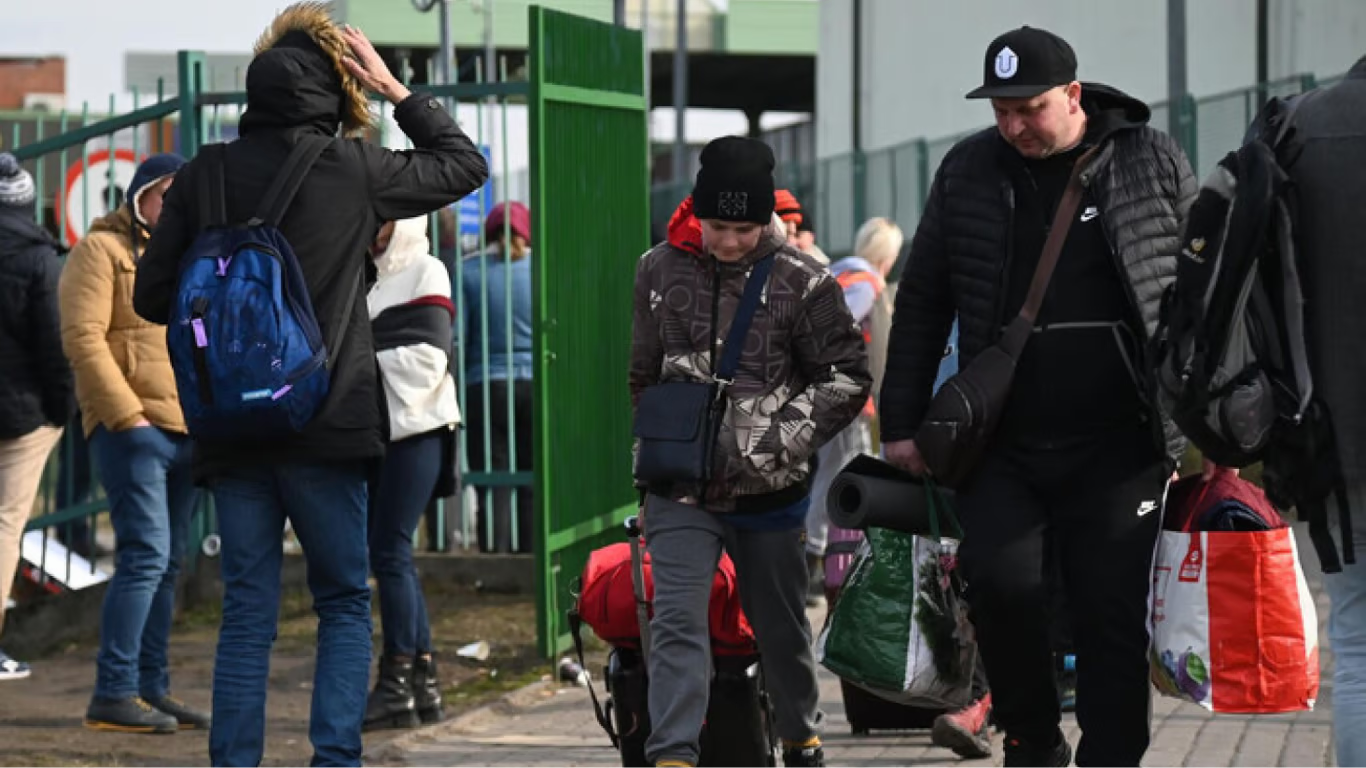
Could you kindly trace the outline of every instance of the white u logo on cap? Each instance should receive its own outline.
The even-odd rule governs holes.
[[[1018,57],[1012,49],[1008,46],[1001,49],[995,59],[995,74],[1002,79],[1009,79],[1017,73],[1018,67]]]

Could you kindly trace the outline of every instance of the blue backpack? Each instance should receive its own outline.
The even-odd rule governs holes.
[[[168,349],[187,426],[192,437],[214,441],[266,441],[298,434],[326,402],[330,386],[330,360],[297,258],[278,227],[303,180],[331,139],[306,136],[295,146],[253,215],[245,224],[231,224],[227,221],[223,143],[201,149],[206,165],[200,175],[201,230],[181,260],[178,292],[174,300],[167,335]],[[359,269],[337,322],[336,350],[344,339],[360,278]]]

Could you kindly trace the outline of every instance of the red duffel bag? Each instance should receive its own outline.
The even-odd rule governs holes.
[[[620,542],[599,549],[590,554],[581,579],[577,610],[583,622],[589,625],[600,639],[614,646],[637,649],[641,646],[633,584],[630,543]],[[719,655],[744,655],[757,653],[753,631],[742,610],[735,567],[728,555],[722,552],[710,594],[709,621],[713,652]],[[650,558],[641,541],[646,602],[652,605],[653,583]]]

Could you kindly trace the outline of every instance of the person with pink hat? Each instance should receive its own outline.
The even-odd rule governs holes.
[[[529,472],[532,468],[532,365],[531,219],[529,209],[518,201],[495,205],[483,224],[488,248],[466,259],[462,266],[464,365],[464,401],[461,408],[466,417],[469,467],[472,472]],[[480,488],[477,527],[480,550],[487,552],[530,552],[532,537],[532,500],[530,488],[518,488],[514,505],[512,487]]]

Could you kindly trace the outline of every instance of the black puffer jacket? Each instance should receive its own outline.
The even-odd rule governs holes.
[[[288,440],[244,444],[196,442],[196,474],[204,479],[243,464],[361,460],[381,457],[388,424],[381,418],[382,398],[364,291],[357,289],[369,258],[367,250],[383,222],[423,215],[452,203],[483,185],[488,173],[484,158],[438,101],[417,92],[395,107],[394,118],[416,148],[401,153],[357,140],[335,139],[312,167],[280,225],[299,262],[325,340],[341,339],[340,321],[348,324],[336,355],[328,401],[300,434]],[[226,210],[230,222],[250,219],[276,173],[302,135],[334,135],[344,107],[334,65],[320,51],[306,45],[275,47],[256,57],[247,73],[248,108],[241,122],[241,138],[225,147]],[[133,304],[139,315],[153,322],[167,323],[182,257],[203,225],[199,191],[205,170],[200,155],[180,170],[165,200],[161,218],[138,268]]]
[[[889,441],[913,438],[931,399],[933,385],[955,314],[959,317],[960,366],[966,367],[976,355],[995,342],[1003,325],[1003,282],[1010,251],[1013,205],[1012,168],[1023,161],[992,127],[963,140],[950,151],[939,168],[911,248],[910,260],[898,291],[880,407],[883,439]],[[1100,208],[1104,229],[1142,329],[1149,338],[1157,326],[1162,290],[1175,279],[1181,222],[1195,196],[1198,186],[1186,157],[1173,138],[1146,125],[1150,113],[1146,105],[1108,86],[1084,83],[1082,103],[1094,127],[1103,122],[1099,152],[1081,178]],[[1174,459],[1185,443],[1170,419],[1156,413],[1165,433],[1154,437]],[[1144,398],[1155,403],[1148,366],[1143,366]]]
[[[64,249],[34,221],[31,214],[9,207],[0,207],[0,440],[19,438],[46,424],[64,426],[74,410],[73,377],[62,350],[57,297],[57,285],[62,267],[60,256]]]

